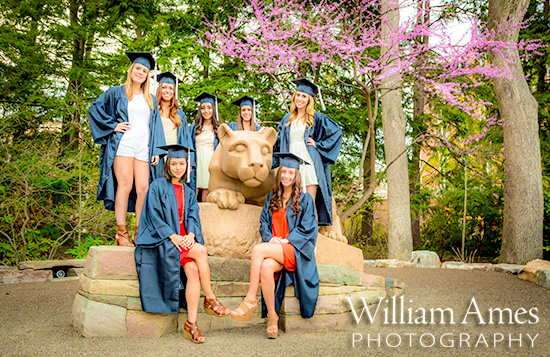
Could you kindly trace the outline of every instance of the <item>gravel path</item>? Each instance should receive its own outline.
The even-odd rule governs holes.
[[[351,323],[345,331],[327,333],[281,334],[277,340],[266,340],[264,326],[206,332],[207,342],[203,345],[195,345],[176,332],[161,338],[83,338],[73,330],[69,323],[71,308],[77,285],[77,281],[0,285],[0,356],[78,356],[83,355],[108,356],[172,356],[182,353],[189,355],[302,355],[365,355],[388,356],[459,355],[492,356],[498,355],[531,356],[550,356],[550,290],[506,274],[481,271],[463,271],[443,269],[418,269],[410,268],[390,269],[371,268],[368,273],[400,279],[406,283],[404,298],[404,322],[408,320],[407,309],[411,309],[413,323],[420,315],[419,308],[427,309],[426,324],[391,324],[392,302],[382,302],[372,325],[364,314],[359,324]],[[521,308],[532,313],[519,311],[517,317],[522,324],[509,324],[507,312],[503,324],[488,324],[490,308],[510,308],[514,313]],[[429,308],[451,308],[455,325],[450,323],[448,315],[444,324],[430,324]],[[474,297],[481,315],[487,324],[478,324],[471,301]],[[376,339],[380,333],[380,348],[375,340],[367,343],[367,338]],[[384,307],[388,312],[388,324],[384,324]],[[468,311],[472,312],[464,324],[460,324]],[[510,341],[510,335],[515,339],[522,338],[521,348],[517,340]],[[498,314],[493,317],[498,321]]]

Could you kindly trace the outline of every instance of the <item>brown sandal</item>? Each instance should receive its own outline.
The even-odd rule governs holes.
[[[131,241],[127,229],[126,225],[118,225],[116,237],[115,235],[115,245],[119,246],[123,246],[134,247],[134,245]]]
[[[278,322],[279,318],[277,314],[268,314],[267,317],[268,319],[266,332],[267,330],[267,337],[270,339],[276,339],[278,334]]]
[[[183,330],[185,338],[190,340],[195,343],[199,344],[205,342],[205,337],[200,332],[196,323],[192,323],[187,320],[184,325]]]
[[[249,321],[258,306],[259,300],[257,299],[253,300],[249,300],[245,298],[241,303],[237,309],[231,313],[231,318],[235,320],[240,322]]]
[[[230,314],[231,310],[223,306],[220,301],[216,298],[212,299],[207,299],[205,296],[203,305],[205,312],[209,315],[213,315],[219,317],[224,317]]]

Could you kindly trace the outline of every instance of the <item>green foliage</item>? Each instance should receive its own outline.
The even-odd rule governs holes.
[[[111,240],[107,240],[101,237],[97,237],[87,236],[84,241],[77,241],[75,245],[71,248],[66,250],[64,254],[70,254],[73,258],[78,259],[82,259],[86,258],[89,248],[93,246],[108,245],[113,245],[115,241]]]

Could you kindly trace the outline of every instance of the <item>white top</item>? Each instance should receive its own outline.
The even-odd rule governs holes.
[[[171,119],[163,117],[161,117],[163,127],[165,136],[165,139],[166,145],[172,145],[177,144],[177,128],[174,124]]]
[[[123,134],[120,145],[124,145],[127,143],[137,144],[148,147],[149,143],[150,123],[150,110],[149,106],[145,100],[143,94],[138,95],[134,94],[131,101],[128,104],[128,120],[131,125],[131,129]]]
[[[304,140],[306,125],[302,120],[299,121],[295,120],[290,124],[289,145],[289,151],[310,164],[308,165],[301,165],[299,170],[302,177],[302,182],[304,186],[314,185],[318,185],[318,180],[316,174],[314,165]]]

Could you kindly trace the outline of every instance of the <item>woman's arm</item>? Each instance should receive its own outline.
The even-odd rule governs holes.
[[[339,154],[342,144],[342,131],[339,125],[334,122],[333,120],[321,113],[316,112],[313,134],[307,140],[311,139],[324,162],[330,164],[334,164]]]

